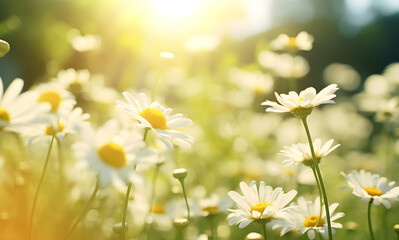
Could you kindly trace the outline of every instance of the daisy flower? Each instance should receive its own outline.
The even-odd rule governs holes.
[[[291,90],[288,94],[281,94],[275,93],[278,103],[270,101],[264,101],[261,105],[271,106],[266,109],[267,112],[279,112],[277,113],[289,112],[301,118],[305,117],[311,113],[313,109],[318,107],[319,105],[324,104],[334,103],[333,98],[337,95],[333,94],[338,90],[337,84],[331,84],[316,94],[316,90],[312,87],[310,87],[302,91],[301,91],[299,95],[295,92]]]
[[[73,92],[81,91],[83,87],[87,85],[91,77],[90,72],[86,69],[76,71],[75,69],[70,68],[68,69],[59,71],[55,80],[60,83],[60,84],[64,89],[68,89]]]
[[[281,54],[276,53],[268,51],[261,51],[258,56],[258,61],[261,66],[265,68],[273,71],[275,75],[285,78],[300,78],[305,76],[309,71],[309,64],[306,59],[298,55],[293,56],[287,53]]]
[[[22,90],[24,83],[22,79],[17,79],[13,80],[3,95],[3,83],[0,77],[0,130],[6,128],[9,130],[14,131],[13,128],[18,127],[25,125],[36,118],[40,114],[48,110],[50,108],[45,104],[39,104],[33,100],[34,96],[27,94],[20,94]]]
[[[302,163],[303,164],[310,167],[313,167],[313,160],[312,155],[310,149],[309,143],[299,143],[297,144],[293,144],[290,146],[284,146],[284,150],[280,150],[280,155],[287,157],[288,159],[284,160],[283,163],[290,167],[296,166]],[[341,145],[339,144],[332,146],[334,139],[327,141],[323,146],[320,139],[314,139],[313,145],[317,161],[319,163],[321,159]]]
[[[349,187],[342,187],[341,190],[352,188],[352,193],[356,196],[361,197],[364,202],[369,202],[367,201],[373,200],[374,205],[379,205],[382,203],[386,208],[390,208],[390,204],[389,199],[399,201],[399,188],[397,185],[395,188],[395,181],[388,182],[386,177],[381,177],[377,174],[373,174],[363,170],[358,171],[354,171],[347,175],[345,173],[341,172],[345,179],[349,185]]]
[[[63,88],[59,83],[52,82],[48,83],[44,83],[39,85],[31,91],[36,92],[37,96],[36,102],[41,102],[50,103],[51,107],[50,113],[62,114],[64,113],[71,112],[76,102],[73,95],[68,91]]]
[[[172,141],[180,143],[189,146],[193,142],[194,138],[174,129],[177,128],[192,125],[192,121],[188,118],[184,118],[182,114],[171,115],[173,109],[164,107],[156,101],[151,103],[150,103],[149,99],[144,93],[140,93],[134,96],[127,92],[123,93],[127,101],[127,103],[120,100],[117,101],[117,106],[125,111],[133,117],[134,119],[139,121],[138,127],[151,129],[162,141],[168,148],[169,150],[173,149]]]
[[[275,229],[281,229],[280,235],[282,236],[290,231],[294,231],[299,232],[304,235],[306,232],[309,239],[315,239],[316,235],[316,232],[319,232],[323,237],[328,238],[328,232],[327,221],[325,211],[323,205],[321,219],[320,216],[320,198],[318,197],[316,198],[314,203],[310,201],[306,201],[303,197],[299,197],[297,201],[297,207],[288,209],[281,214],[283,216],[281,220],[276,220],[276,221],[272,228]],[[346,215],[342,212],[333,214],[339,204],[338,203],[334,203],[329,206],[329,209],[331,214],[331,219],[332,233],[335,234],[334,228],[342,228],[342,224],[333,221]]]
[[[140,180],[137,172],[133,170],[133,166],[141,154],[140,150],[144,148],[145,144],[142,140],[142,136],[138,133],[132,133],[120,128],[119,122],[115,120],[110,120],[102,127],[95,131],[90,128],[85,129],[85,134],[83,134],[83,140],[74,144],[73,148],[75,152],[75,156],[79,159],[85,161],[89,167],[98,173],[100,182],[103,187],[113,182],[114,178],[121,180],[126,183],[128,181],[134,182]]]
[[[222,200],[217,194],[212,194],[212,195],[206,198],[205,198],[199,202],[200,210],[200,215],[204,216],[217,215],[215,214],[226,212],[228,207],[232,204],[231,200],[227,198]]]
[[[170,216],[168,214],[170,210],[168,206],[164,204],[160,203],[156,203],[151,206],[150,213],[149,217],[148,215],[147,222],[150,223],[154,223],[157,228],[161,230],[166,230],[170,229],[172,225],[172,221]]]
[[[302,31],[295,37],[289,37],[289,36],[285,34],[281,34],[276,38],[272,40],[270,44],[270,48],[274,50],[285,50],[291,52],[295,52],[299,50],[309,51],[312,49],[314,40],[313,36],[304,31]]]
[[[54,115],[44,115],[37,119],[32,125],[18,129],[21,134],[30,138],[29,142],[32,143],[43,140],[50,140],[54,134],[60,140],[64,138],[68,134],[81,134],[83,130],[89,126],[88,118],[90,118],[90,115],[82,112],[84,111],[80,108],[75,108],[74,110],[68,113],[64,113],[58,116]]]
[[[244,228],[254,221],[261,223],[267,223],[276,218],[278,218],[280,213],[289,202],[294,198],[297,193],[297,190],[292,190],[287,193],[283,192],[282,188],[279,187],[273,190],[271,186],[266,186],[263,181],[260,182],[258,191],[255,181],[252,181],[249,186],[244,182],[240,182],[240,188],[243,195],[241,195],[237,192],[231,190],[228,194],[231,199],[236,203],[239,209],[228,209],[231,213],[227,216],[228,224],[233,225],[238,224],[240,228]]]

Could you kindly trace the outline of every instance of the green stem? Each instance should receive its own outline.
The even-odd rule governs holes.
[[[187,219],[190,220],[190,210],[189,206],[186,192],[184,184],[184,180],[179,180],[182,186],[182,189],[184,197],[187,210]]]
[[[128,185],[125,197],[123,209],[122,224],[122,231],[121,236],[122,234],[122,240],[125,240],[125,236],[126,222],[127,211],[128,203],[129,198],[131,189],[132,188],[132,184],[131,181]]]
[[[318,178],[320,182],[320,186],[322,191],[324,202],[326,214],[327,221],[328,231],[329,240],[332,240],[332,231],[330,217],[329,206],[326,192],[323,180],[318,164],[315,153],[311,136],[307,122],[306,117],[303,117],[302,120],[306,133],[308,139],[311,152],[313,160],[313,164],[315,168]]]
[[[157,164],[156,163],[156,168],[153,177],[152,182],[152,186],[150,202],[150,206],[149,211],[146,218],[147,219],[151,213],[152,208],[154,204],[155,196],[156,181],[158,176],[159,170],[161,165]],[[148,234],[150,228],[148,225],[147,221],[145,221],[143,230],[143,234],[146,238]]]
[[[149,129],[149,128],[146,127],[144,131],[143,140],[145,143],[147,138],[147,137]]]
[[[36,190],[34,197],[33,204],[30,216],[29,226],[28,233],[28,238],[31,239],[32,239],[32,235],[31,237],[32,232],[33,220],[35,210],[38,198],[40,191],[45,175],[48,166],[51,153],[53,144],[55,138],[55,134],[53,135],[52,136],[51,141],[49,147],[42,172],[40,179],[39,184]]]
[[[319,216],[318,221],[316,225],[317,227],[319,224],[320,219],[321,221],[322,215],[322,209],[323,203],[322,201],[323,197],[321,189],[319,180],[316,172],[314,167],[312,167],[312,170],[317,184],[319,195],[320,205]]]
[[[262,231],[264,238],[264,240],[267,240],[267,236],[266,225],[265,223],[260,223],[261,227],[262,227]]]
[[[85,217],[88,211],[91,204],[94,200],[96,196],[99,189],[99,182],[97,181],[95,188],[90,197],[88,201],[83,209],[83,210],[68,232],[65,237],[65,240],[69,239],[69,238],[74,230],[75,230],[80,221]]]
[[[371,217],[371,208],[373,200],[373,198],[371,198],[368,205],[368,224],[370,235],[372,240],[375,240],[372,228]]]
[[[183,230],[181,229],[176,229],[176,240],[183,240],[184,239],[183,234]]]
[[[212,240],[216,240],[217,236],[216,237],[217,233],[216,228],[217,227],[215,221],[215,217],[217,216],[213,214],[209,214],[207,218],[209,219],[211,230],[211,238]]]
[[[58,153],[59,169],[59,175],[61,186],[64,187],[64,170],[63,172],[64,166],[63,155],[62,151],[62,147],[61,142],[57,136],[56,139],[58,149]]]

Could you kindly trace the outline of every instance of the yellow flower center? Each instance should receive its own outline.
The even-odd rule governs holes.
[[[157,214],[162,214],[166,213],[166,210],[164,205],[160,204],[154,204],[151,208],[151,212]]]
[[[150,123],[152,127],[156,129],[160,129],[165,130],[167,127],[167,121],[165,117],[162,112],[157,109],[153,108],[148,108],[139,113],[139,115],[145,119]]]
[[[296,37],[289,37],[288,47],[297,47]]]
[[[319,217],[317,216],[312,215],[312,216],[307,217],[304,221],[304,223],[303,223],[305,227],[322,227],[324,224],[324,220],[322,219],[319,220]]]
[[[61,96],[58,92],[54,91],[48,91],[41,94],[38,100],[38,102],[46,102],[50,103],[52,107],[51,111],[53,112],[57,111],[58,108],[61,101],[62,101],[62,97]]]
[[[256,211],[262,214],[263,214],[264,210],[269,206],[271,206],[273,205],[267,202],[262,202],[258,203],[253,206],[252,207],[250,211],[252,216],[253,211]]]
[[[111,142],[102,146],[98,149],[98,153],[102,160],[107,164],[114,167],[119,168],[123,167],[125,166],[127,162],[125,153],[123,147],[113,142]]]
[[[0,120],[4,120],[8,122],[10,121],[10,117],[8,112],[3,108],[0,107]]]
[[[371,196],[381,196],[383,193],[380,189],[373,187],[364,187],[363,189]]]
[[[203,208],[202,207],[202,211],[205,211],[209,213],[210,214],[214,214],[218,213],[220,209],[219,210],[219,206],[208,206]]]
[[[46,135],[50,135],[51,136],[56,133],[62,132],[64,130],[65,126],[61,123],[59,123],[58,129],[55,131],[52,125],[48,126],[47,125],[45,131]]]

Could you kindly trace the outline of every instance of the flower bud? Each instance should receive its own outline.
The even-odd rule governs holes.
[[[358,223],[351,221],[349,221],[345,224],[345,228],[350,231],[355,231],[358,227]]]
[[[10,46],[7,42],[0,39],[0,57],[2,57],[10,50]]]
[[[393,228],[394,228],[394,230],[398,235],[399,237],[399,224],[395,224]]]
[[[122,234],[122,222],[121,222],[114,224],[114,226],[112,228],[114,233],[118,234]],[[125,224],[125,232],[129,231],[128,230],[128,226],[126,222]]]
[[[252,232],[248,234],[245,238],[245,240],[262,240],[264,239],[262,235],[258,233],[254,232]]]
[[[175,169],[173,172],[173,177],[179,180],[179,181],[183,181],[186,178],[187,174],[187,170],[184,168],[178,168],[180,169]]]
[[[189,220],[185,218],[176,218],[173,222],[174,227],[178,229],[183,229],[189,224]]]

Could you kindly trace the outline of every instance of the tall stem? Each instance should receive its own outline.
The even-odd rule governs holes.
[[[211,229],[211,238],[212,240],[216,240],[217,237],[216,222],[215,220],[216,216],[215,214],[209,214],[207,217],[207,218],[209,221]]]
[[[329,239],[332,240],[332,231],[330,217],[329,206],[326,192],[323,180],[318,164],[315,153],[311,136],[307,122],[306,117],[301,118],[301,119],[303,123],[306,133],[308,139],[311,152],[313,160],[313,164],[315,168],[322,192],[323,196],[327,220],[328,232]]]
[[[183,230],[181,229],[176,229],[176,240],[183,240]]]
[[[53,134],[51,140],[47,154],[42,172],[40,179],[39,184],[36,190],[34,197],[32,209],[31,211],[29,224],[28,237],[30,239],[32,239],[32,235],[31,237],[32,231],[33,219],[36,206],[38,198],[42,184],[43,181],[46,173],[50,157],[54,140],[55,138],[55,134]]]
[[[265,223],[260,223],[261,227],[262,227],[262,231],[264,238],[264,240],[267,240],[267,236],[266,225]]]
[[[320,184],[316,171],[314,167],[312,167],[312,170],[317,184],[319,195],[320,205],[319,216],[316,226],[319,226],[319,223],[322,217],[322,208],[323,204],[322,201],[323,197],[321,189]]]
[[[147,137],[149,129],[150,128],[145,128],[143,137],[143,141],[146,142]]]
[[[99,182],[97,181],[95,188],[90,197],[88,201],[83,209],[83,210],[68,232],[65,237],[65,240],[69,239],[69,238],[74,230],[75,230],[80,221],[85,217],[88,211],[91,204],[94,200],[96,196],[99,189]]]
[[[161,166],[160,164],[156,164],[156,166],[152,181],[152,187],[151,191],[150,204],[149,211],[145,219],[148,219],[149,215],[150,215],[154,204],[155,198],[155,194],[156,182],[159,172],[160,166]],[[149,228],[147,221],[144,222],[143,234],[145,237],[146,238],[147,238],[148,232],[150,230],[150,226]]]
[[[373,198],[371,198],[368,205],[368,224],[370,236],[372,240],[375,240],[372,228],[371,217],[371,208],[373,200]]]
[[[179,180],[182,186],[182,189],[184,197],[187,210],[187,219],[190,220],[190,210],[189,206],[186,192],[184,184],[184,181],[183,180]]]
[[[130,182],[129,181],[125,197],[123,209],[122,224],[122,231],[121,236],[122,234],[122,240],[125,240],[126,224],[126,220],[127,212],[128,202],[130,194],[131,189],[132,187],[132,183]]]

